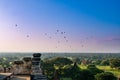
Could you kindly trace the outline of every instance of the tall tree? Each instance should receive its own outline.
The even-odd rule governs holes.
[[[87,69],[91,71],[93,75],[97,75],[95,74],[100,73],[104,72],[104,71],[97,68],[94,64],[91,64],[87,66]]]

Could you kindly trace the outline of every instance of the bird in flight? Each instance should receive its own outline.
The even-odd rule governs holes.
[[[47,33],[44,34],[47,35]]]
[[[66,36],[63,37],[66,39]]]
[[[84,45],[81,45],[81,47],[84,47]]]
[[[56,31],[59,32],[59,30]]]
[[[19,25],[15,24],[15,28],[16,27]]]
[[[28,35],[25,37],[29,38],[31,36]]]
[[[63,34],[63,32],[60,33]]]

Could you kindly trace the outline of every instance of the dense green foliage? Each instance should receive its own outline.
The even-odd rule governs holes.
[[[95,66],[96,65],[91,64],[87,66],[87,69],[91,71],[90,72],[94,75],[96,75],[98,73],[102,73],[104,71],[99,69]]]
[[[58,57],[56,58],[51,58],[53,59],[43,61],[42,64],[45,75],[47,75],[49,79],[50,80],[51,80],[56,77],[53,75],[55,75],[58,77],[56,78],[61,78],[65,77],[72,78],[72,80],[80,80],[78,79],[85,80],[95,80],[94,75],[96,75],[98,73],[102,73],[103,71],[99,69],[94,65],[93,64],[89,65],[88,65],[87,69],[81,69],[75,61],[73,65],[71,61],[71,60],[67,58],[66,59],[64,58]],[[64,64],[64,60],[66,60],[65,62]],[[62,67],[61,65],[62,63]],[[57,64],[57,68],[56,66]]]
[[[114,58],[110,60],[110,65],[112,68],[116,68],[119,69],[120,67],[120,58]]]
[[[0,66],[6,67],[10,67],[11,66],[13,61],[15,60],[19,60],[18,59],[17,57],[1,57],[0,60]]]
[[[108,59],[104,59],[106,60],[102,60],[100,64],[101,65],[108,66],[110,64]]]
[[[108,71],[114,73],[116,75],[120,75],[119,69],[120,67],[120,54],[96,54],[88,53],[90,54],[85,53],[81,54],[75,53],[77,54],[68,54],[70,53],[60,54],[61,53],[55,54],[50,53],[48,54],[42,54],[41,59],[42,57],[41,65],[43,73],[48,77],[48,80],[55,80],[57,77],[57,79],[61,79],[62,78],[63,80],[65,79],[80,80],[107,80],[108,78],[106,79],[106,76],[108,76],[115,79],[114,75],[110,73],[109,74],[105,72]],[[13,61],[18,60],[19,60],[23,57],[30,56],[32,56],[32,54],[28,54],[28,53],[26,54],[6,54],[0,55],[0,66],[5,67],[9,67],[11,66]]]
[[[64,75],[63,70],[62,68],[66,65],[71,65],[73,63],[70,59],[62,57],[56,57],[51,59],[43,61],[42,60],[42,64],[40,65],[42,65],[42,69],[43,69],[45,75],[47,75],[49,79],[53,79],[54,76],[52,75],[54,75],[56,71],[54,70],[58,68],[57,73],[59,76],[64,76],[63,73]],[[51,76],[52,76],[52,77],[51,78]]]
[[[108,72],[103,72],[105,73],[100,73],[96,75],[95,76],[96,80],[117,80],[117,79],[112,73]]]
[[[48,62],[49,62],[54,65],[63,67],[65,65],[69,65],[73,63],[70,59],[62,57],[57,57],[53,58],[47,61]]]

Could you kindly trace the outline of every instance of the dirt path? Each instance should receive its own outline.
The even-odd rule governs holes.
[[[28,76],[15,76],[10,80],[30,80],[30,77]]]

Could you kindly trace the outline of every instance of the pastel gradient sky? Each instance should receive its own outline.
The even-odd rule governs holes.
[[[120,0],[0,0],[0,52],[120,52],[120,5]]]

